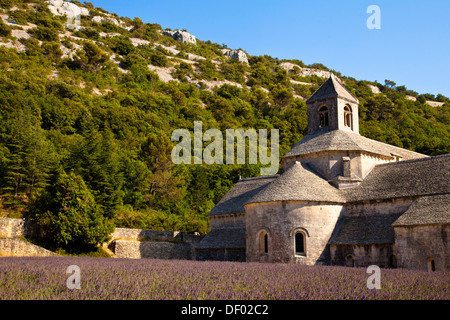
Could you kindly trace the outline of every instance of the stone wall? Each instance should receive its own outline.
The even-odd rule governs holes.
[[[195,259],[194,249],[197,244],[201,241],[202,237],[181,232],[175,231],[164,231],[137,229],[116,228],[111,235],[111,241],[103,246],[112,250],[115,256],[121,258],[147,258],[170,259]],[[17,237],[22,237],[33,238],[39,235],[37,226],[31,222],[19,219],[0,217],[0,255],[15,256],[42,256],[53,255],[52,252],[23,240]]]
[[[194,251],[194,247],[191,243],[185,242],[168,242],[146,241],[136,241],[116,240],[114,243],[114,253],[117,258],[129,258],[138,259],[142,258],[163,259],[176,259],[193,260],[195,256]]]
[[[27,237],[32,237],[37,235],[38,231],[37,227],[29,221],[25,221],[21,219],[10,218],[4,217],[0,217],[0,237],[20,237],[18,236]]]
[[[180,232],[174,231],[163,231],[140,229],[120,228],[116,228],[111,236],[111,239],[126,240],[142,240],[165,241],[169,241],[174,239]]]
[[[446,270],[450,272],[450,224],[444,225],[428,225],[401,227],[395,227],[395,253],[397,257],[398,267],[412,269],[431,270],[431,259],[434,259],[434,266],[436,271]]]
[[[5,237],[0,239],[0,256],[55,256],[56,254],[50,251],[43,248],[30,243],[24,240],[17,238]]]
[[[328,242],[332,234],[337,221],[342,211],[342,205],[325,203],[311,203],[300,201],[281,201],[246,205],[246,222],[247,240],[246,257],[249,262],[257,261],[266,262],[285,262],[307,264],[329,264],[330,256]],[[295,235],[298,232],[304,233],[305,254],[296,254],[295,243]],[[268,254],[264,253],[261,247],[261,237],[264,233],[268,233]]]
[[[196,248],[195,252],[196,254],[196,260],[203,261],[213,260],[216,261],[227,261],[246,262],[246,249],[234,248],[209,248],[205,249],[201,248]]]
[[[220,228],[231,228],[240,227],[245,228],[245,213],[237,213],[235,214],[228,214],[214,215],[210,216],[210,227],[211,229]]]
[[[331,258],[331,264],[352,267],[366,267],[370,265],[376,265],[383,268],[391,268],[396,267],[396,258],[394,254],[393,244],[353,244],[349,245],[330,245]]]

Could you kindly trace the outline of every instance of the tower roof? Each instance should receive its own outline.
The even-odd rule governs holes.
[[[234,186],[217,204],[208,214],[209,216],[236,213],[244,213],[245,209],[243,208],[243,204],[267,186],[267,185],[278,177],[278,174],[273,176],[265,176],[252,178],[248,178],[240,179]]]
[[[338,97],[358,104],[359,103],[358,99],[354,96],[346,89],[338,78],[332,73],[331,73],[330,77],[318,88],[306,102],[307,103],[311,103],[320,100],[326,100],[326,99]]]
[[[244,204],[265,202],[278,201],[293,201],[298,200],[303,201],[324,202],[343,203],[345,200],[343,192],[333,187],[324,179],[311,170],[308,166],[299,162],[297,162],[275,180],[268,185],[245,203]]]
[[[335,130],[327,132],[318,132],[313,134],[309,134],[303,137],[283,158],[325,151],[363,151],[375,154],[391,157],[395,155],[399,156],[404,160],[409,159],[422,158],[427,156],[422,154],[367,138],[352,132],[341,130]]]

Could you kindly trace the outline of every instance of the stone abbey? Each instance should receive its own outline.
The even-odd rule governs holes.
[[[196,248],[196,258],[200,260],[224,260],[258,262],[273,262],[330,265],[397,267],[402,268],[430,270],[450,270],[449,244],[450,228],[450,155],[428,156],[366,138],[359,134],[358,111],[359,100],[346,89],[338,78],[332,75],[307,101],[308,121],[308,134],[281,158],[281,173],[276,175],[241,179],[209,213],[211,230]]]

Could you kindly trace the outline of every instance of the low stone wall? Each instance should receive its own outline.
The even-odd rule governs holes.
[[[0,256],[37,256],[41,257],[48,256],[56,256],[56,254],[50,251],[18,238],[5,237],[0,239]]]
[[[168,242],[146,241],[139,241],[117,240],[114,243],[114,253],[117,258],[129,258],[138,259],[142,258],[163,259],[179,259],[192,260],[194,257],[194,247],[191,243],[181,242]]]
[[[21,237],[19,236],[27,237],[32,237],[37,235],[38,230],[36,225],[31,222],[20,219],[10,218],[4,217],[0,217],[0,237]]]
[[[117,258],[145,258],[168,259],[194,259],[195,255],[194,250],[196,244],[200,242],[203,237],[176,231],[162,231],[138,229],[116,228],[111,235],[111,241],[103,246],[112,251]],[[39,235],[38,227],[30,221],[26,221],[19,219],[0,217],[0,255],[13,256],[42,256],[53,255],[52,252],[23,240],[17,237],[34,238]]]
[[[119,228],[115,228],[115,230],[110,238],[113,240],[117,239],[118,240],[133,240],[138,241],[142,240],[163,241],[170,241],[174,239],[180,232],[174,231],[163,231],[151,230],[139,229]]]

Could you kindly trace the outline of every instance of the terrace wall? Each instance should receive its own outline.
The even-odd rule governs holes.
[[[37,246],[19,238],[4,237],[0,239],[0,256],[37,256],[41,257],[46,256],[55,256],[56,254],[52,252],[41,247]]]
[[[169,259],[186,259],[190,260],[195,258],[194,250],[196,245],[200,242],[203,237],[176,231],[164,231],[137,229],[116,228],[111,235],[111,240],[107,245],[112,251],[116,257],[123,258],[146,258]],[[52,252],[23,240],[17,237],[34,238],[39,235],[39,230],[37,226],[30,221],[26,221],[19,219],[0,217],[0,255],[17,256],[42,256],[53,255]]]
[[[147,241],[116,240],[114,243],[114,253],[117,258],[126,258],[139,259],[143,258],[160,259],[174,259],[193,260],[195,256],[194,251],[194,247],[192,243],[184,242],[169,242]]]
[[[4,217],[0,217],[0,237],[31,237],[38,235],[38,230],[37,226],[30,221],[26,220],[11,218]]]

